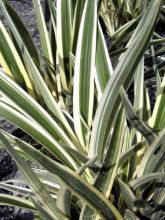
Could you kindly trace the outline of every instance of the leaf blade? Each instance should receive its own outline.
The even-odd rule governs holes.
[[[81,21],[78,40],[75,60],[74,79],[73,103],[73,109],[74,123],[75,129],[80,140],[82,145],[85,146],[86,141],[84,136],[87,136],[87,132],[83,125],[81,121],[81,117],[83,118],[88,126],[91,127],[92,121],[93,108],[94,90],[94,78],[93,73],[95,61],[96,41],[96,36],[97,14],[97,1],[89,0],[91,1],[86,1]],[[88,41],[85,40],[88,39]]]

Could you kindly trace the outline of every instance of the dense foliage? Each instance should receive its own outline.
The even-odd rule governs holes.
[[[25,26],[7,0],[0,0],[0,6],[6,20],[6,26],[0,21],[0,94],[0,115],[22,129],[43,146],[41,150],[2,130],[0,132],[0,146],[10,153],[24,177],[23,179],[14,179],[0,183],[0,187],[16,193],[12,195],[0,194],[0,205],[7,204],[17,206],[31,210],[35,215],[35,219],[73,219],[77,218],[85,220],[104,219],[108,220],[133,219],[154,219],[159,215],[159,219],[165,215],[162,208],[165,204],[164,171],[165,101],[164,89],[165,87],[163,47],[165,40],[155,28],[160,22],[164,23],[165,7],[162,0],[136,0],[132,1],[128,0],[69,0],[47,1],[51,14],[49,25],[45,21],[40,0],[33,0],[40,38],[41,49],[36,48]],[[148,86],[152,77],[156,85],[156,100],[151,104]],[[26,160],[30,160],[39,165],[38,169],[32,169],[27,165]],[[14,184],[24,181],[27,187],[20,187]],[[127,96],[131,96],[131,101]]]

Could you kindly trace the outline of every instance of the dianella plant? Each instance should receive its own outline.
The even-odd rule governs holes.
[[[36,48],[28,31],[18,15],[6,0],[0,0],[0,7],[5,19],[5,26],[0,20],[0,115],[21,129],[34,139],[43,147],[40,149],[0,129],[0,147],[6,149],[13,158],[23,175],[22,179],[15,178],[7,181],[0,182],[0,187],[14,193],[14,195],[0,194],[0,205],[7,205],[16,206],[33,211],[35,219],[58,220],[69,219],[92,220],[120,220],[143,219],[147,216],[154,220],[159,214],[159,219],[164,216],[165,194],[164,182],[165,178],[164,166],[165,146],[164,140],[165,134],[165,112],[164,91],[165,87],[163,45],[165,40],[155,28],[159,22],[164,23],[165,7],[163,1],[159,0],[144,1],[140,0],[99,0],[69,0],[47,1],[51,15],[49,23],[45,22],[43,10],[40,0],[32,0],[40,38],[40,48]],[[151,102],[152,97],[147,88],[155,83],[155,100]],[[27,160],[38,166],[31,167],[27,164]],[[24,187],[20,186],[23,181]]]

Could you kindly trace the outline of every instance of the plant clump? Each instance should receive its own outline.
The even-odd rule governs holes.
[[[35,219],[65,220],[70,219],[97,220],[101,219],[112,220],[150,219],[163,218],[165,214],[164,209],[164,181],[165,177],[164,166],[164,155],[165,116],[164,91],[165,86],[164,69],[164,37],[157,32],[157,27],[161,21],[164,25],[165,6],[162,0],[141,1],[85,0],[47,0],[50,13],[49,24],[45,22],[44,14],[40,0],[32,0],[40,39],[40,51],[35,45],[27,29],[16,12],[7,0],[0,0],[0,6],[6,21],[7,27],[0,20],[0,94],[0,115],[22,130],[40,144],[41,148],[37,148],[31,143],[1,129],[0,134],[0,146],[8,151],[16,163],[23,177],[0,182],[0,187],[14,193],[10,195],[0,193],[0,205],[7,205],[16,206],[32,211]],[[154,78],[155,90],[155,99],[153,100],[147,87],[152,84]],[[39,166],[33,168],[26,162],[30,160]],[[26,185],[22,187],[14,185],[15,182],[22,182]]]

